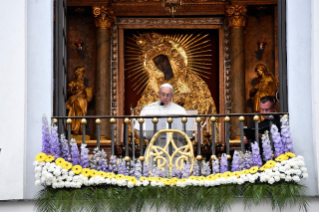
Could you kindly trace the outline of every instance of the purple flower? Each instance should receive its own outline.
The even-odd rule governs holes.
[[[271,146],[268,134],[268,131],[265,131],[264,135],[263,133],[261,140],[262,138],[262,143],[263,151],[264,161],[267,161],[272,159],[273,152]]]
[[[277,157],[282,154],[284,153],[283,148],[282,141],[279,131],[278,133],[278,129],[277,126],[273,124],[271,127],[271,133],[272,139],[274,143],[275,155]]]
[[[291,136],[288,120],[284,115],[281,119],[282,124],[281,127],[281,134],[282,138],[283,150],[285,152],[295,152],[293,146],[293,142]]]
[[[220,173],[224,173],[224,172],[228,171],[228,167],[227,156],[225,153],[222,153],[221,158],[220,169]]]
[[[192,176],[199,176],[199,170],[198,161],[193,161],[193,171]]]
[[[148,165],[144,164],[143,169],[143,176],[145,177],[149,177],[150,176],[150,172],[151,168],[149,164]]]
[[[111,172],[115,173],[116,171],[117,173],[117,169],[116,162],[117,164],[117,159],[116,155],[112,155],[110,159],[110,163],[108,167],[108,171]]]
[[[236,150],[235,150],[233,155],[232,166],[231,170],[232,172],[236,171],[240,171],[239,164],[240,155],[238,151]]]
[[[239,166],[239,171],[241,171],[245,169],[245,161],[244,157],[245,157],[243,153],[243,152],[240,151],[239,154],[238,162]]]
[[[88,168],[89,166],[89,151],[87,147],[86,148],[87,144],[82,144],[81,147],[81,160],[80,165],[84,168]]]
[[[134,175],[138,180],[142,175],[142,165],[140,160],[137,160],[134,165]]]
[[[77,145],[76,141],[73,139],[71,139],[71,148],[72,164],[75,165],[79,165],[80,163],[79,151]]]
[[[253,166],[257,166],[260,167],[262,166],[262,162],[260,154],[260,150],[257,142],[252,142],[251,144],[252,152],[252,156]]]
[[[42,118],[42,152],[48,155],[51,155],[50,138],[50,129],[46,115],[44,114]]]
[[[177,178],[180,179],[180,172],[175,166],[172,171],[172,176]]]
[[[185,163],[182,169],[182,176],[180,177],[184,178],[188,178],[189,177],[191,173],[190,172],[191,165],[188,161],[186,164]]]
[[[135,163],[132,159],[131,161],[126,163],[129,170],[129,174],[128,172],[129,176],[135,176],[135,168],[134,170]]]
[[[253,166],[253,162],[252,155],[250,151],[246,151],[245,155],[244,156],[244,169],[249,169]]]
[[[61,140],[62,150],[62,156],[66,161],[71,162],[71,156],[69,150],[68,142],[66,138],[65,140],[65,137],[63,133],[61,136],[60,142]]]
[[[215,174],[219,173],[219,162],[217,158],[217,157],[213,160],[212,165],[212,170],[213,174]]]
[[[161,170],[160,168],[155,165],[154,165],[152,169],[152,176],[155,177],[165,177],[166,173],[165,175],[165,170]]]
[[[97,148],[95,148],[94,151],[94,156],[92,158],[92,168],[97,170],[100,171],[108,171],[107,161],[106,156],[107,156],[104,150],[100,150]]]
[[[118,174],[122,174],[126,176],[128,176],[129,172],[128,168],[126,164],[125,160],[120,160],[118,164]]]
[[[208,160],[207,162],[203,161],[202,162],[202,174],[203,176],[207,176],[211,174],[211,169],[210,168]]]
[[[51,154],[54,155],[55,158],[59,158],[61,153],[60,149],[60,145],[57,131],[57,126],[52,126],[51,131],[50,141],[51,145]]]

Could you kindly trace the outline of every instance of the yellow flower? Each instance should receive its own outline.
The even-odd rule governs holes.
[[[245,174],[246,175],[250,173],[249,170],[245,169],[247,170],[243,170],[242,173],[243,174]]]
[[[123,174],[119,174],[115,176],[116,180],[123,180],[124,179],[124,175]]]
[[[72,167],[72,171],[76,174],[80,174],[82,171],[82,167],[80,165],[76,165]]]
[[[241,173],[240,171],[235,171],[231,174],[234,174],[232,175],[238,178],[240,177]]]
[[[62,163],[62,168],[68,170],[72,168],[72,164],[69,162],[64,161],[66,162]]]
[[[203,181],[207,179],[203,176],[201,176],[197,178],[198,180]]]
[[[281,162],[285,160],[288,160],[288,156],[286,154],[282,154],[278,156],[275,160]]]
[[[178,181],[182,183],[186,182],[186,179],[179,179]]]
[[[111,179],[115,177],[115,174],[111,172],[107,172],[105,175],[105,177],[110,178]]]
[[[261,171],[265,171],[265,167],[263,166],[258,169]]]
[[[45,162],[52,162],[54,160],[54,156],[50,155],[47,155],[45,159]]]
[[[228,171],[223,174],[225,178],[228,178],[233,176],[232,172]]]
[[[272,160],[270,160],[266,162],[265,166],[270,167],[268,168],[273,168],[276,164],[276,162]]]
[[[296,157],[294,153],[290,152],[288,152],[285,154],[291,158]]]
[[[249,171],[252,175],[253,174],[257,172],[258,170],[258,166],[254,166],[250,168]]]
[[[90,172],[90,176],[93,177],[97,176],[98,175],[98,171],[93,169],[91,169]]]
[[[197,180],[197,176],[192,176],[188,177],[188,179],[195,180]]]
[[[214,175],[210,175],[206,177],[206,180],[212,181],[210,180],[215,180],[215,176]]]
[[[215,175],[216,179],[223,177],[223,174],[219,173]]]
[[[99,170],[98,175],[104,178],[106,177],[106,172],[102,171],[100,171]]]
[[[178,181],[178,178],[173,178],[172,177],[171,182],[176,185]]]
[[[62,164],[66,161],[62,158],[57,158],[55,161],[56,165],[62,166]]]
[[[142,183],[144,180],[148,180],[147,177],[140,177],[139,181],[140,180]]]
[[[43,162],[46,158],[48,156],[44,153],[39,153],[36,157],[35,159],[39,162]]]
[[[159,177],[154,177],[154,180],[157,182],[162,182],[163,180],[163,178]]]
[[[130,176],[126,176],[126,180],[129,182],[131,182],[135,185],[137,181],[138,180],[134,177]]]
[[[86,168],[83,168],[81,172],[82,175],[86,177],[89,177],[91,173],[90,169]]]
[[[169,179],[164,179],[163,181],[165,185],[170,186],[172,183],[173,182]]]

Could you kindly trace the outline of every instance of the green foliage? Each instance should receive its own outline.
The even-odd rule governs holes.
[[[307,195],[307,187],[293,183],[288,183],[282,182],[273,185],[261,184],[225,185],[214,187],[202,187],[188,186],[183,188],[174,186],[172,187],[151,187],[153,186],[131,188],[115,186],[108,186],[84,187],[80,189],[55,189],[47,187],[40,191],[36,196],[36,209],[41,212],[52,211],[109,211],[114,212],[135,211],[140,212],[144,206],[149,205],[157,210],[162,208],[168,211],[209,211],[213,209],[216,212],[222,212],[230,209],[236,198],[243,198],[243,202],[246,210],[250,209],[264,201],[271,203],[272,209],[281,211],[288,206],[293,207],[299,207],[299,210],[308,211],[309,205],[309,201]]]

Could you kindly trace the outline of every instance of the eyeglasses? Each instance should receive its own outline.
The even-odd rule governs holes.
[[[168,94],[162,93],[161,92],[159,93],[161,97],[167,97],[168,98],[172,96],[172,94]]]

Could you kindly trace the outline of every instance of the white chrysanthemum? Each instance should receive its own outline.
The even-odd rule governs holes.
[[[40,179],[42,175],[40,174],[42,173],[36,173],[35,176],[36,179]]]
[[[276,182],[280,181],[280,177],[278,176],[274,176],[274,178]]]
[[[256,178],[257,180],[258,176],[259,178],[261,174],[257,172],[257,173],[254,174],[254,175]]]
[[[128,189],[129,188],[133,188],[134,186],[134,185],[130,180],[127,184]]]
[[[304,157],[300,155],[299,155],[295,158],[299,161],[301,161],[299,160],[304,161]]]
[[[52,184],[52,188],[58,188],[58,184],[59,185],[57,182],[53,182]]]
[[[45,184],[48,186],[52,185],[52,180],[46,180]]]
[[[39,166],[41,164],[37,161],[34,161],[33,164],[33,166]]]
[[[42,176],[40,180],[42,181],[40,182],[44,182],[48,179],[46,177]]]
[[[79,176],[73,176],[75,177],[69,176],[70,177],[71,177],[73,181],[79,181],[81,179],[82,181],[82,176],[78,175]]]
[[[151,186],[153,186],[153,187],[158,185],[156,181],[151,181]]]
[[[188,186],[192,185],[192,180],[190,179],[186,179],[186,182],[185,182],[187,186]]]
[[[288,182],[292,180],[292,177],[289,175],[288,175],[285,177],[285,181]]]
[[[41,182],[38,178],[35,182],[35,186],[40,186],[41,184]]]
[[[248,179],[253,175],[250,173],[249,173],[246,175]]]
[[[287,170],[291,169],[291,166],[288,164],[287,163],[284,167],[286,171]]]
[[[90,185],[94,185],[95,184],[95,180],[93,176],[92,178],[89,179],[89,183]]]
[[[308,173],[303,173],[302,176],[303,179],[308,179]]]
[[[145,186],[149,185],[149,181],[148,180],[144,180],[142,183],[144,187]]]
[[[207,187],[211,186],[210,185],[210,181],[206,180],[204,182],[204,186]]]
[[[164,187],[165,186],[164,182],[158,182],[158,186],[160,187]]]
[[[299,176],[295,176],[291,178],[294,180],[292,181],[299,182],[300,180]]]
[[[269,178],[268,182],[269,184],[273,184],[275,181],[276,180],[272,177],[270,178]]]
[[[225,184],[227,182],[226,179],[227,178],[222,177],[218,180],[220,180],[220,184]]]
[[[280,178],[283,179],[285,179],[286,175],[284,174],[280,174]]]
[[[71,169],[68,174],[70,176],[74,176],[74,173]]]
[[[198,180],[198,186],[203,186],[204,184],[204,182],[200,180],[199,182]]]
[[[268,176],[269,175],[272,173],[272,169],[266,169],[265,172]]]
[[[292,173],[292,169],[288,169],[290,170],[286,170],[284,173],[287,175],[291,175]]]
[[[65,186],[65,182],[61,181],[60,183],[59,181],[59,188],[63,188]]]
[[[41,166],[36,166],[35,168],[35,172],[41,172],[42,168]]]
[[[136,186],[141,186],[142,184],[142,182],[138,180],[135,185]]]
[[[65,184],[66,189],[67,188],[71,187],[71,186],[70,182],[66,181]]]
[[[68,170],[64,169],[61,170],[62,175],[68,174]]]
[[[287,164],[287,160],[285,160],[281,162],[281,165],[284,166]]]
[[[241,185],[241,184],[245,183],[244,182],[242,178],[238,178],[237,180],[237,184]]]
[[[219,178],[215,180],[214,181],[216,186],[220,185],[221,183],[220,179]]]
[[[107,178],[105,180],[106,185],[107,184],[111,184],[111,179]]]
[[[111,182],[113,185],[117,184],[117,181],[114,177],[113,179],[112,177]]]
[[[305,166],[305,165],[304,161],[301,161],[301,160],[297,162],[298,166],[303,167],[301,166]]]
[[[70,182],[70,187],[75,188],[76,188],[76,182]]]
[[[76,188],[81,188],[82,184],[81,182],[77,182],[76,184]]]
[[[72,176],[68,176],[66,179],[67,182],[71,182],[73,179],[73,177]]]
[[[277,162],[275,165],[276,168],[279,168],[283,165],[279,162]]]
[[[52,173],[47,172],[42,176],[44,176],[48,179],[52,179],[54,177]]]
[[[294,172],[294,174],[299,175],[301,175],[302,171],[299,169],[295,169]]]
[[[55,171],[55,167],[54,166],[50,166],[48,169],[49,172],[54,172]]]
[[[275,172],[279,170],[279,167],[274,167],[273,170]]]
[[[255,178],[254,177],[250,177],[249,179],[248,177],[249,182],[251,183],[255,183]]]
[[[280,172],[285,172],[286,170],[284,166],[281,166],[279,169]]]
[[[41,166],[45,166],[45,162],[43,161],[44,162],[40,162],[39,165]]]
[[[306,173],[307,172],[307,168],[305,167],[301,167],[301,171],[304,173]]]
[[[62,177],[63,180],[67,179],[68,175],[67,174],[63,174]]]

